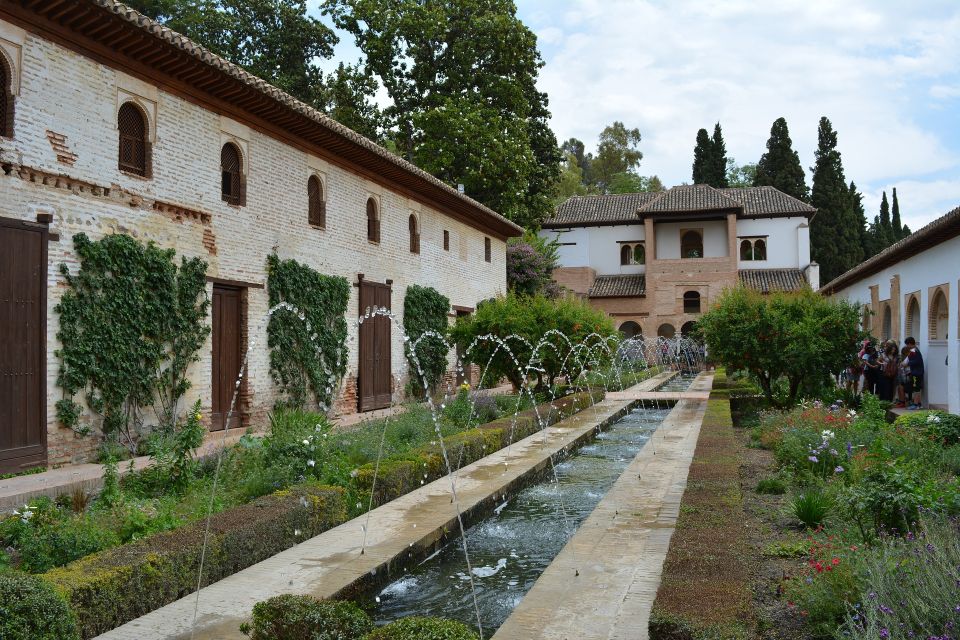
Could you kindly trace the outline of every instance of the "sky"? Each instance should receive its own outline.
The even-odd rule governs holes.
[[[785,117],[810,185],[819,117],[828,116],[836,129],[847,180],[854,180],[862,193],[869,221],[878,211],[882,192],[897,188],[903,222],[915,230],[960,205],[960,3],[956,0],[775,0],[516,0],[520,19],[536,34],[544,64],[537,85],[549,95],[552,127],[559,141],[575,136],[594,149],[600,131],[616,119],[642,132],[640,175],[658,175],[667,186],[690,181],[696,130],[721,123],[728,154],[740,164],[757,161],[764,151],[771,124],[777,117]],[[335,61],[352,61],[361,57],[347,34],[337,47]]]

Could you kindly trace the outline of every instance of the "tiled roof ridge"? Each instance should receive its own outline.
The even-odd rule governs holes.
[[[697,190],[706,192],[719,197],[725,206],[720,208],[741,209],[743,208],[742,204],[722,193],[721,190],[706,184],[695,184],[691,185],[676,185],[662,192],[659,196],[639,207],[638,213],[661,211],[670,211],[670,208],[662,209],[658,209],[659,203],[676,196],[679,191],[693,191]],[[699,209],[689,209],[692,210],[710,210],[718,208],[712,206]]]
[[[646,274],[606,274],[597,276],[587,295],[591,297],[625,297],[644,296],[646,292]]]
[[[192,56],[199,61],[272,98],[284,106],[301,114],[406,171],[412,173],[496,219],[522,232],[522,228],[500,214],[456,189],[410,162],[396,155],[359,133],[340,123],[275,86],[211,51],[187,37],[115,0],[86,0],[123,19],[142,30]]]
[[[899,261],[898,257],[902,254],[904,259],[916,254],[908,252],[916,245],[922,245],[925,241],[932,240],[931,247],[951,239],[960,233],[960,205],[904,238],[891,245],[875,255],[838,276],[822,287],[821,290],[829,293],[852,281],[858,276],[866,277],[878,271],[888,265]],[[956,225],[958,233],[951,236],[943,236],[939,235],[947,226]]]

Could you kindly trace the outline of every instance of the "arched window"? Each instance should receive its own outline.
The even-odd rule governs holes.
[[[221,152],[221,179],[222,200],[232,205],[245,206],[245,182],[242,169],[242,159],[240,149],[234,144],[229,142],[223,145]]]
[[[326,211],[325,200],[322,182],[315,174],[308,178],[308,220],[309,224],[320,227],[325,227],[325,219]]]
[[[12,89],[13,79],[13,73],[7,62],[2,54],[0,54],[0,136],[7,137],[13,137],[14,105],[15,100]]]
[[[695,333],[698,324],[694,321],[688,321],[682,325],[681,330],[681,334],[688,337]]]
[[[633,321],[627,321],[620,325],[619,330],[621,334],[623,334],[624,338],[632,338],[641,335],[642,331],[640,325]]]
[[[740,260],[745,261],[750,261],[754,259],[753,254],[753,243],[749,240],[746,239],[741,241],[740,246]]]
[[[916,296],[910,298],[907,308],[905,332],[908,337],[914,337],[918,334],[920,327],[920,305]]]
[[[930,306],[929,323],[929,340],[946,340],[948,337],[948,305],[946,296],[942,290],[937,290],[933,297],[933,300]]]
[[[118,165],[120,170],[140,176],[149,177],[150,173],[150,147],[147,122],[145,115],[138,106],[131,102],[125,102],[118,111],[118,124],[119,142]]]
[[[753,257],[754,260],[766,260],[766,244],[765,240],[761,239],[757,239],[754,243],[753,252],[754,256]]]
[[[681,258],[687,259],[692,258],[702,258],[704,254],[703,249],[703,239],[701,233],[695,230],[684,231],[681,237]]]
[[[620,265],[627,265],[631,264],[632,251],[630,245],[626,244],[621,246],[620,259]]]
[[[636,244],[633,249],[633,263],[639,265],[645,264],[645,248],[644,244]]]
[[[409,219],[410,252],[416,254],[420,254],[420,234],[418,221],[415,215],[411,214]]]
[[[666,323],[659,326],[656,334],[660,337],[669,338],[673,338],[675,335],[675,328],[670,324]]]
[[[699,292],[695,291],[688,291],[683,294],[683,303],[684,313],[701,313],[701,301]]]
[[[369,197],[366,204],[367,224],[367,236],[369,242],[380,243],[380,217],[378,204],[375,198]]]

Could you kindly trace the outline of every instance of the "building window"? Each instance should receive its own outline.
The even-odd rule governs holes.
[[[620,258],[620,265],[641,265],[645,264],[645,246],[642,242],[635,244],[623,244],[621,247]]]
[[[317,176],[313,175],[308,178],[308,221],[310,225],[321,227],[325,227],[326,206],[322,182]]]
[[[484,240],[484,254],[486,262],[492,262],[492,257],[491,240],[487,236]]]
[[[245,183],[242,168],[242,158],[239,148],[234,144],[229,142],[223,145],[221,152],[221,179],[222,200],[232,205],[245,206]]]
[[[118,125],[119,139],[118,166],[121,171],[144,177],[150,177],[150,147],[147,120],[140,108],[131,102],[125,102],[118,111]]]
[[[450,241],[449,231],[444,229],[443,234],[443,248],[445,251],[449,251]]]
[[[657,336],[665,338],[673,338],[675,335],[675,330],[674,326],[668,323],[666,323],[659,326],[657,332]]]
[[[766,240],[762,238],[743,238],[740,244],[740,261],[762,261],[767,259],[766,244]]]
[[[13,137],[14,105],[15,100],[12,89],[13,83],[13,74],[12,70],[8,65],[3,55],[0,55],[0,136],[7,137]]]
[[[367,237],[369,242],[380,243],[380,214],[378,204],[374,197],[369,197],[366,204],[367,222]]]
[[[681,232],[681,258],[686,259],[702,258],[704,256],[702,232],[695,230],[687,230]]]
[[[410,252],[416,254],[420,254],[420,233],[418,225],[418,221],[415,215],[411,214],[408,221],[409,227]]]
[[[693,291],[688,291],[683,294],[683,303],[684,313],[701,313],[701,301],[699,292]]]
[[[938,288],[933,296],[929,307],[928,330],[929,340],[944,340],[948,339],[949,316],[948,309],[948,300],[943,290]]]

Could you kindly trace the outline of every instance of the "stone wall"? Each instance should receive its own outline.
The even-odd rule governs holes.
[[[268,254],[299,260],[326,274],[342,276],[355,284],[358,272],[374,283],[392,280],[392,309],[399,319],[393,329],[391,361],[396,400],[402,392],[407,373],[400,328],[406,287],[413,283],[436,288],[455,305],[469,307],[506,290],[505,243],[406,194],[392,190],[341,165],[318,158],[252,128],[0,21],[0,39],[7,40],[5,52],[16,50],[16,116],[13,139],[0,139],[0,217],[34,222],[40,213],[52,216],[49,229],[60,238],[50,243],[48,265],[47,411],[49,463],[57,464],[88,459],[97,438],[80,439],[55,422],[54,403],[62,394],[55,384],[58,319],[54,311],[65,286],[58,267],[62,262],[74,273],[78,267],[71,237],[80,231],[95,239],[117,232],[176,249],[179,256],[200,256],[209,263],[208,276],[245,285],[245,341],[251,348],[243,407],[256,427],[276,400],[276,389],[270,378],[265,323],[268,306],[265,265]],[[148,116],[152,153],[152,179],[119,171],[116,114],[121,103],[134,100]],[[232,206],[221,200],[220,149],[225,142],[234,142],[242,152],[246,186],[246,206]],[[338,407],[341,412],[356,411],[358,288],[351,287],[348,315],[351,349],[347,375]],[[206,412],[210,410],[211,346],[209,339],[189,374],[192,385],[185,402],[200,398]],[[326,228],[310,226],[307,220],[307,180],[312,174],[321,178],[326,198]],[[365,204],[373,196],[381,210],[381,243],[367,241]],[[419,254],[410,253],[408,222],[410,214],[418,217],[421,237]],[[492,240],[492,260],[484,261],[484,237]],[[443,250],[443,231],[450,232],[450,250]]]

